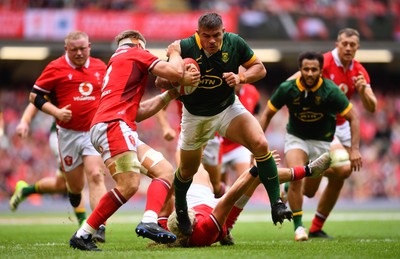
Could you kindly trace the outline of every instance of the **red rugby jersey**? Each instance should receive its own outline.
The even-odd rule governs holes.
[[[148,78],[149,71],[161,60],[146,50],[139,49],[135,47],[121,46],[112,56],[108,64],[101,95],[100,103],[91,125],[101,122],[107,122],[115,120],[122,120],[130,126],[133,130],[137,130],[135,120],[140,102],[145,90]]]
[[[363,73],[366,80],[367,84],[370,84],[370,78],[368,73],[364,67],[356,60],[354,59],[348,70],[345,71],[342,64],[339,59],[337,49],[334,49],[333,51],[325,53],[324,57],[323,76],[335,82],[338,86],[346,95],[349,101],[356,90],[354,82],[354,78],[358,76],[360,71]],[[341,125],[347,120],[339,115],[337,115],[337,125]]]
[[[77,67],[71,63],[68,56],[64,55],[49,63],[44,70],[35,83],[34,88],[47,94],[51,94],[52,101],[58,108],[62,108],[71,103],[72,118],[69,122],[55,121],[60,127],[78,131],[90,131],[90,123],[96,111],[99,102],[101,90],[101,86],[106,68],[105,63],[98,58],[89,57],[87,61],[83,67]]]

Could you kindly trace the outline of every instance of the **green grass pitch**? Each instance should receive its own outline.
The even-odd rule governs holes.
[[[104,251],[100,252],[89,252],[74,250],[69,247],[69,238],[78,228],[71,215],[55,214],[4,214],[0,214],[0,258],[117,258],[220,258],[238,258],[242,259],[257,258],[400,258],[400,211],[378,212],[357,211],[353,212],[334,212],[331,218],[323,229],[335,238],[331,240],[312,239],[306,242],[298,243],[294,241],[293,226],[292,222],[286,222],[281,226],[273,226],[270,217],[269,211],[259,212],[252,211],[242,213],[233,231],[235,245],[227,247],[216,244],[210,247],[202,248],[167,248],[161,245],[152,245],[150,240],[137,237],[134,230],[140,219],[140,214],[118,213],[109,220],[107,228],[106,243],[98,245]],[[305,226],[309,227],[312,214],[307,212],[304,217]]]

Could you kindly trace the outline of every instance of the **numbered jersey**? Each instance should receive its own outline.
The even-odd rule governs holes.
[[[109,122],[115,120],[122,120],[130,126],[132,130],[136,130],[136,125],[135,121],[140,101],[144,93],[148,78],[149,72],[160,60],[155,56],[148,52],[148,51],[123,45],[113,54],[109,62],[102,88],[100,103],[91,125],[101,122]]]

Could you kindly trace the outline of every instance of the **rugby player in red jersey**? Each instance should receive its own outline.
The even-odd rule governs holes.
[[[157,218],[159,213],[169,192],[173,178],[173,167],[162,155],[141,141],[138,136],[136,121],[141,121],[155,114],[173,99],[178,97],[178,92],[174,89],[140,103],[145,90],[149,73],[166,78],[173,82],[178,82],[182,85],[193,85],[200,80],[200,72],[185,72],[182,60],[178,51],[179,42],[175,42],[169,45],[167,49],[168,62],[162,61],[145,49],[146,40],[140,32],[133,30],[128,30],[120,33],[115,39],[118,45],[117,49],[110,59],[103,82],[101,98],[97,111],[92,121],[90,132],[93,145],[100,152],[105,164],[117,185],[104,195],[86,222],[70,239],[70,246],[81,250],[100,251],[92,239],[95,230],[133,196],[138,191],[141,172],[153,179],[148,188],[146,208],[142,220],[136,228],[136,233],[140,236],[146,237],[160,243],[166,243],[175,242],[176,236],[157,225]]]
[[[92,145],[89,134],[90,124],[98,106],[101,92],[101,86],[106,69],[106,64],[99,59],[90,56],[91,44],[88,36],[85,32],[75,31],[68,34],[65,39],[65,54],[49,63],[36,81],[30,94],[30,100],[38,109],[55,117],[56,121],[61,165],[64,172],[68,187],[68,194],[72,206],[77,207],[81,200],[81,193],[84,187],[86,177],[88,185],[90,206],[94,209],[102,196],[107,192],[104,182],[104,173],[106,169],[99,154]],[[105,227],[103,224],[100,230],[102,231],[98,241],[104,242],[104,233]],[[49,96],[52,101],[47,101]]]

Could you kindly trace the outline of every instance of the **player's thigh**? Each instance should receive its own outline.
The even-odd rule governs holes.
[[[248,149],[254,152],[253,150],[257,150],[260,152],[267,151],[268,147],[268,144],[263,131],[259,123],[251,113],[245,112],[234,118],[230,123],[226,130],[225,135],[230,140],[240,144],[244,146]],[[263,148],[266,150],[259,150]]]

